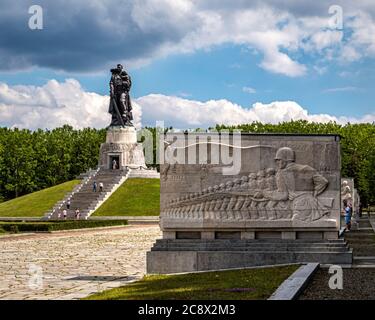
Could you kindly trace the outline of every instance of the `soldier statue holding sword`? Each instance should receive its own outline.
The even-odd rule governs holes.
[[[123,68],[122,64],[118,64],[116,68],[111,69],[112,76],[110,82],[110,103],[108,112],[112,115],[112,118],[110,126],[119,126],[124,127],[129,126],[133,126],[131,120],[133,120],[132,111],[132,107],[130,98],[129,93],[131,86],[131,79],[127,72]]]

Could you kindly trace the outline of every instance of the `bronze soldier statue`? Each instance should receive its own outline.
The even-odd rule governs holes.
[[[132,107],[129,92],[132,84],[131,79],[127,72],[123,68],[122,64],[118,64],[116,68],[111,69],[112,76],[110,82],[110,96],[111,98],[108,112],[112,115],[112,120],[110,126],[133,126],[131,120],[133,120],[132,111]]]

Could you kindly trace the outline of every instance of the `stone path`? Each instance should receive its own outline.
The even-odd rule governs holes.
[[[375,289],[374,285],[375,281],[375,269],[371,268],[349,268],[347,269],[343,269],[343,290],[338,289],[334,290],[330,289],[328,285],[331,274],[329,274],[328,269],[321,269],[317,271],[308,287],[298,299],[303,300],[375,300]]]
[[[146,273],[146,253],[161,234],[159,227],[155,225],[135,225],[118,228],[113,228],[98,230],[86,230],[45,234],[36,234],[14,237],[0,237],[0,299],[78,299],[99,291],[120,286],[141,278]]]
[[[352,249],[353,247],[353,255],[355,258],[358,257],[375,256],[375,234],[367,214],[359,221],[359,228],[350,232],[345,233],[345,238]]]

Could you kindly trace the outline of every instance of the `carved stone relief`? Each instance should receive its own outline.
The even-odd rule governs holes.
[[[162,217],[170,219],[191,219],[240,220],[298,220],[308,222],[315,221],[325,218],[329,218],[335,198],[331,195],[323,195],[329,185],[329,180],[317,170],[311,166],[295,162],[295,151],[288,147],[282,147],[278,150],[285,149],[293,155],[293,159],[284,159],[284,165],[277,168],[274,150],[272,160],[275,167],[270,167],[229,179],[206,186],[198,191],[171,198],[162,204]],[[161,177],[166,185],[179,180],[182,181],[183,173],[178,171],[183,167],[177,164],[166,164],[161,167]],[[198,173],[201,180],[205,180],[207,176],[213,173],[218,166],[208,165],[199,165],[190,170]],[[311,145],[302,145],[298,150],[312,150]],[[271,156],[268,151],[267,156]],[[266,163],[271,163],[269,159]]]

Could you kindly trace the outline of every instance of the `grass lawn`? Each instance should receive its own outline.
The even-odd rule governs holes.
[[[253,269],[198,273],[178,275],[147,275],[143,279],[125,286],[101,292],[90,296],[84,299],[93,300],[168,300],[172,299],[191,300],[209,300],[216,299],[229,300],[236,299],[240,300],[267,299],[280,285],[285,280],[295,271],[299,268],[299,265],[289,265],[291,266],[276,267]]]
[[[130,178],[120,187],[116,191],[92,216],[158,216],[160,213],[160,179]]]
[[[73,180],[59,185],[36,192],[23,196],[1,203],[0,204],[0,217],[37,217],[42,216],[50,209],[54,206],[56,202],[60,200],[64,197],[66,193],[71,191],[75,185],[81,181],[79,180]]]

